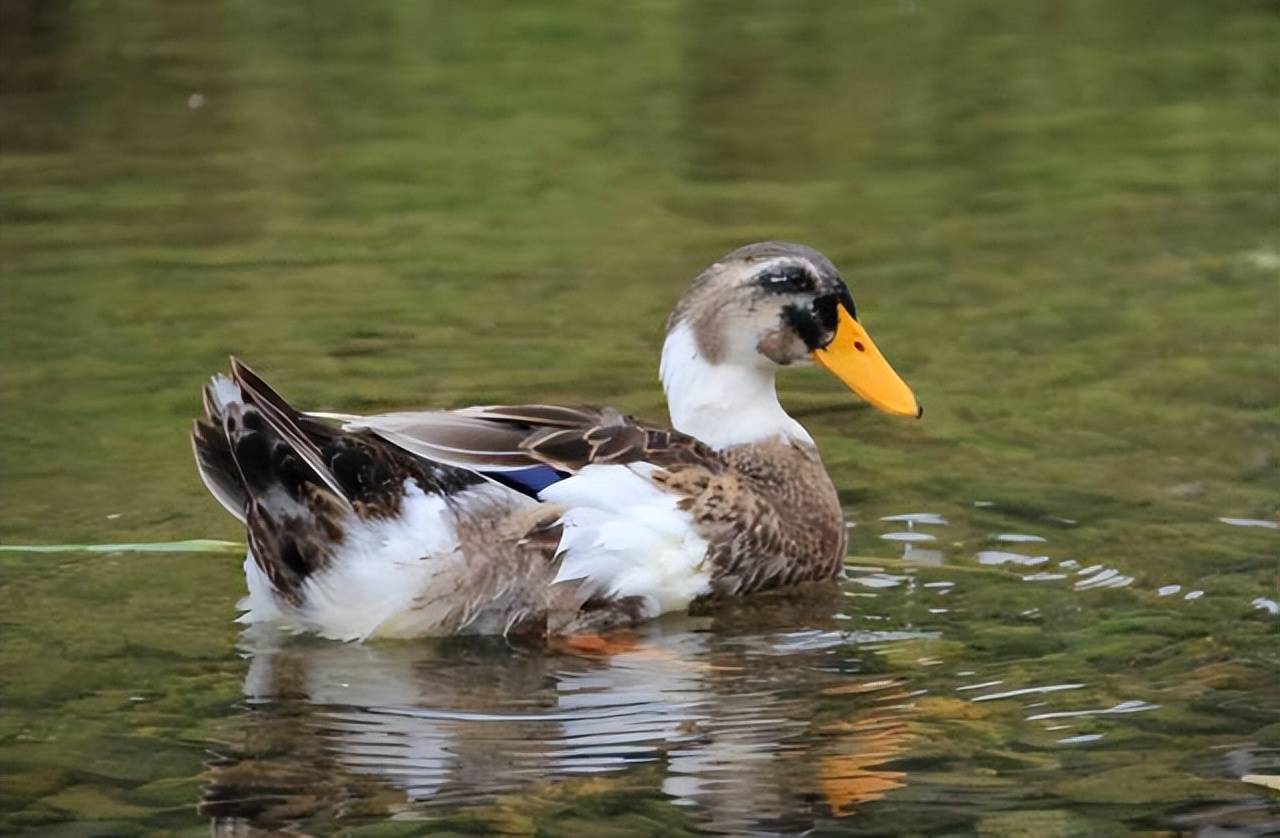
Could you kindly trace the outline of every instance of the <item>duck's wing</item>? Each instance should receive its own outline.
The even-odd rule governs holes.
[[[361,417],[314,413],[315,417],[342,420],[344,430],[370,432],[410,452],[443,463],[490,473],[547,467],[565,475],[577,473],[589,465],[619,465],[643,462],[664,468],[680,465],[698,465],[717,472],[725,466],[720,454],[687,434],[645,423],[607,407],[532,404],[483,406],[451,411],[393,413]]]
[[[545,559],[555,572],[551,588],[568,603],[547,612],[547,629],[551,634],[598,630],[685,608],[697,597],[712,592],[712,566],[707,560],[709,543],[689,513],[689,506],[712,477],[730,468],[723,456],[691,436],[641,422],[608,407],[571,407],[537,404],[484,406],[445,412],[396,413],[363,417],[312,414],[313,418],[342,421],[342,432],[371,435],[413,455],[449,467],[466,469],[548,505],[555,513]]]

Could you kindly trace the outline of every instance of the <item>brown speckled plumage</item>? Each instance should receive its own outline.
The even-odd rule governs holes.
[[[840,575],[846,548],[846,531],[836,491],[813,447],[794,440],[774,439],[728,450],[722,455],[724,467],[714,472],[695,465],[672,468],[663,482],[686,496],[681,505],[692,513],[694,521],[710,542],[709,554],[713,563],[712,596],[732,596],[833,578]]]
[[[521,438],[515,444],[529,455],[529,464],[543,463],[574,472],[591,463],[648,462],[663,468],[654,479],[682,498],[680,506],[690,512],[702,535],[711,543],[714,595],[735,595],[837,577],[846,548],[846,530],[836,491],[814,447],[792,439],[776,438],[719,452],[678,431],[659,429],[608,409],[580,409],[578,427],[559,421],[553,429],[532,423],[537,407],[506,407],[478,410],[475,418],[487,421],[508,421],[489,417],[520,417]]]

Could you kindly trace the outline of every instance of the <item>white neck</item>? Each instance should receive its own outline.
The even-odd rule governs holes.
[[[663,347],[660,375],[667,398],[672,424],[676,430],[694,437],[718,450],[783,436],[814,445],[813,440],[803,427],[783,411],[776,393],[773,368],[761,357],[758,363],[739,364],[731,362],[712,364],[702,357],[692,330],[685,323],[678,323],[669,333]]]

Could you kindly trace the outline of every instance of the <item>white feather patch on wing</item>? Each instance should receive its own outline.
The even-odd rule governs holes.
[[[544,489],[539,497],[566,507],[561,520],[564,530],[558,549],[560,563],[555,583],[579,581],[586,596],[641,597],[649,599],[653,615],[686,608],[694,598],[709,591],[710,569],[706,561],[708,542],[696,533],[690,515],[678,507],[678,498],[651,481],[656,467],[646,462],[626,465],[590,464],[573,476]]]

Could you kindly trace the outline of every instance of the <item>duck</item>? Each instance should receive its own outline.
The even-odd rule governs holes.
[[[695,276],[669,317],[658,370],[671,422],[651,424],[610,407],[506,404],[362,415],[298,410],[238,358],[203,388],[203,415],[195,421],[191,437],[199,475],[209,492],[247,531],[246,594],[238,621],[343,641],[475,634],[544,639],[600,634],[708,603],[833,579],[842,576],[848,534],[839,498],[812,436],[781,406],[774,381],[780,369],[816,363],[877,409],[891,415],[919,419],[924,411],[910,387],[890,366],[864,327],[847,284],[828,257],[806,245],[770,240],[738,247]]]

